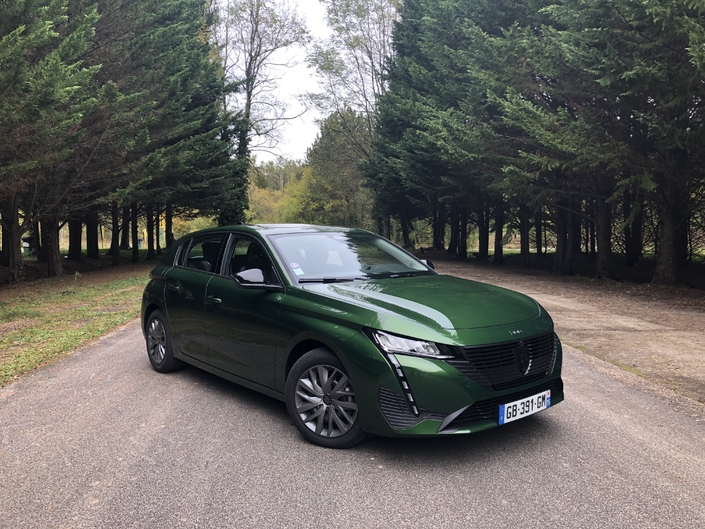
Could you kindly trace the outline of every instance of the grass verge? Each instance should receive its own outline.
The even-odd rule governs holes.
[[[0,291],[0,387],[34,369],[48,365],[78,348],[139,316],[141,294],[148,279],[148,273],[155,263],[126,266],[51,280],[43,280]]]

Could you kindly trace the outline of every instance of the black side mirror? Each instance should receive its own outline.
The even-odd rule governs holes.
[[[430,268],[434,270],[435,270],[435,266],[434,265],[430,260],[422,259],[421,258],[421,262]]]

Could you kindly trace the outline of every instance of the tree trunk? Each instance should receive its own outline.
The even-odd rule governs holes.
[[[450,210],[449,218],[450,226],[450,240],[448,246],[447,253],[458,255],[459,230],[460,226],[459,210],[457,206],[453,206]]]
[[[131,262],[135,263],[139,262],[139,240],[138,217],[138,206],[136,202],[132,202],[130,207],[131,211],[131,229],[132,247],[132,251]]]
[[[596,210],[597,246],[597,260],[595,276],[598,278],[611,277],[610,263],[611,257],[611,241],[612,215],[611,206],[607,201],[606,197],[601,196],[597,197]]]
[[[582,208],[582,204],[571,200],[570,205],[570,210],[569,215],[571,216],[570,223],[570,228],[572,232],[569,237],[572,245],[572,255],[574,256],[581,253],[582,233],[582,218],[581,213],[577,212]]]
[[[146,221],[147,241],[147,260],[153,260],[155,257],[154,234],[154,225],[153,206],[149,203],[145,208]]]
[[[625,245],[625,261],[627,267],[634,267],[638,261],[642,256],[643,246],[643,199],[636,202],[634,196],[626,196],[623,205],[624,217],[629,221],[624,229]]]
[[[111,207],[112,235],[111,239],[112,261],[112,266],[120,266],[120,209],[117,201],[113,201]]]
[[[0,204],[3,223],[3,252],[9,268],[9,282],[16,283],[23,280],[23,268],[21,246],[21,234],[18,210],[16,204],[15,197],[11,197]]]
[[[99,221],[97,211],[89,211],[85,218],[86,224],[86,233],[87,257],[91,259],[100,259],[99,238]]]
[[[39,220],[35,219],[32,223],[31,234],[32,234],[35,250],[35,254],[37,257],[38,261],[40,261],[40,257],[44,254],[41,242]]]
[[[656,203],[659,214],[659,241],[656,267],[653,278],[651,283],[664,284],[676,284],[680,279],[685,263],[684,255],[687,255],[687,247],[683,244],[687,242],[687,215],[676,207],[672,207],[663,198]]]
[[[542,213],[540,209],[536,211],[534,220],[535,230],[535,244],[537,256],[543,255],[543,224]]]
[[[130,250],[130,232],[129,228],[130,218],[130,206],[123,206],[122,211],[122,222],[121,231],[120,250]]]
[[[496,264],[504,264],[503,249],[503,238],[504,216],[504,206],[500,203],[497,207],[495,215],[495,230],[494,253],[494,257],[493,262]]]
[[[652,283],[667,284],[674,284],[679,281],[687,261],[687,234],[689,218],[690,196],[682,173],[692,170],[688,167],[688,155],[683,150],[671,154],[671,166],[666,173],[661,175],[660,181],[653,198],[657,208],[659,223],[657,262]]]
[[[161,212],[159,207],[157,207],[155,213],[155,245],[156,255],[162,255],[160,240],[160,218]]]
[[[553,269],[555,271],[559,271],[563,269],[566,255],[567,226],[568,220],[567,212],[562,203],[558,203],[556,207],[555,219],[556,239],[556,248]]]
[[[580,225],[580,218],[574,214],[571,210],[565,211],[565,223],[564,228],[566,235],[564,239],[564,247],[562,264],[560,268],[561,273],[567,275],[574,275],[574,261],[576,245],[576,237],[580,242],[580,229],[576,231],[575,227],[576,221],[579,229]],[[571,206],[569,201],[569,203],[569,209]]]
[[[45,246],[44,227],[41,222],[41,218],[36,221],[37,229],[35,233],[35,237],[37,241],[37,261],[40,263],[47,263],[48,257],[48,252]]]
[[[589,223],[590,237],[589,261],[594,261],[596,257],[597,251],[597,238],[595,221],[591,220]]]
[[[530,227],[528,209],[526,205],[521,205],[519,209],[519,220],[520,242],[520,252],[522,259],[523,267],[530,268]]]
[[[690,212],[682,212],[677,218],[678,222],[676,229],[676,241],[677,263],[678,269],[681,271],[685,270],[689,257],[689,234],[688,236],[691,215]]]
[[[410,237],[410,223],[403,215],[400,219],[400,223],[402,231],[402,235],[403,247],[408,250],[412,248]]]
[[[68,260],[81,261],[83,221],[79,215],[74,215],[69,218],[68,224],[69,238]]]
[[[657,262],[652,283],[667,284],[674,284],[679,281],[687,260],[687,233],[691,195],[688,189],[685,177],[688,171],[692,171],[687,152],[683,149],[670,152],[666,161],[669,165],[658,178],[659,184],[654,195],[653,199],[658,211],[659,223]]]
[[[384,214],[382,218],[383,230],[383,237],[389,240],[391,239],[391,215],[387,214]]]
[[[661,211],[659,217],[659,250],[657,256],[657,265],[651,282],[657,284],[677,284],[680,275],[677,264],[677,255],[675,234],[677,222],[672,211]]]
[[[42,217],[41,222],[43,244],[47,259],[47,277],[59,277],[63,275],[63,270],[59,242],[59,219],[57,214],[47,214]]]
[[[167,202],[166,206],[165,219],[165,243],[167,249],[171,248],[174,241],[173,228],[173,206],[171,202]]]
[[[3,225],[0,226],[2,240],[1,241],[2,248],[0,248],[0,266],[5,267],[9,267],[10,260],[9,257],[10,235],[10,231]],[[4,215],[0,211],[0,216]]]
[[[431,219],[431,227],[432,235],[431,248],[436,248],[438,228],[437,229],[438,219],[438,213],[437,208],[434,208],[432,212]]]
[[[490,230],[489,221],[489,217],[486,205],[484,203],[478,211],[478,259],[482,261],[487,261],[489,253],[489,234]]]
[[[444,240],[446,223],[446,218],[445,205],[439,203],[434,210],[433,221],[433,248],[439,250],[445,250]]]
[[[0,231],[2,234],[2,248],[0,248],[0,266],[10,266],[10,245],[12,244],[10,241],[10,230],[6,228],[4,224],[0,224]],[[5,209],[0,206],[0,217],[6,220],[5,215]]]
[[[461,208],[459,213],[458,234],[458,256],[462,259],[467,259],[468,254],[467,249],[467,244],[468,234],[467,230],[468,226],[468,217],[467,210],[464,206],[463,208]]]

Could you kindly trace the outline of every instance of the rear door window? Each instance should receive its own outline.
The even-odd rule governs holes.
[[[219,258],[222,250],[225,234],[221,233],[215,233],[196,237],[186,242],[185,246],[186,250],[180,255],[179,264],[184,267],[191,268],[207,272],[217,273],[219,265]]]

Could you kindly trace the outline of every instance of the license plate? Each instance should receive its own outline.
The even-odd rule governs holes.
[[[519,400],[505,404],[499,406],[499,424],[502,425],[528,416],[550,407],[551,391],[548,390],[541,393]]]

